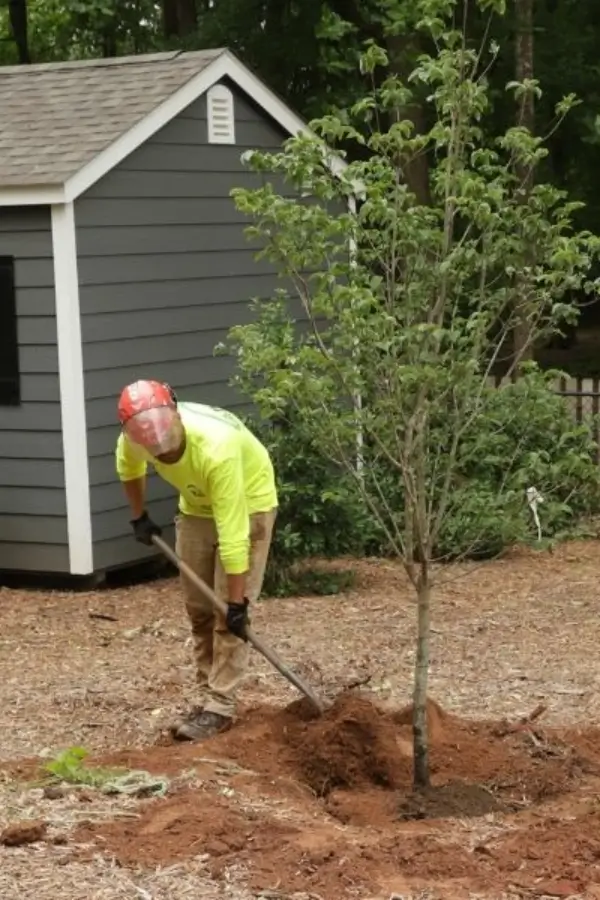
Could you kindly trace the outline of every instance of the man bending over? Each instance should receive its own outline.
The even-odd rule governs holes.
[[[116,468],[130,505],[134,536],[138,541],[151,546],[153,535],[161,535],[161,528],[151,520],[145,508],[147,463],[179,492],[179,511],[176,517],[176,552],[227,604],[227,618],[215,613],[209,600],[184,576],[180,575],[193,638],[200,701],[183,720],[173,726],[173,733],[179,740],[202,740],[230,726],[235,712],[237,689],[248,668],[249,647],[245,635],[249,604],[260,596],[278,505],[273,466],[267,450],[233,413],[202,404],[179,402],[170,386],[156,381],[137,381],[123,389],[117,406],[122,430],[116,446]]]

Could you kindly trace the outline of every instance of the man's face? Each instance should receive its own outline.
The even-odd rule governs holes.
[[[180,442],[177,448],[162,454],[155,456],[161,463],[169,465],[177,463],[182,457],[186,448],[186,439],[185,430],[181,422],[181,430],[182,430]]]
[[[185,433],[182,421],[177,409],[169,406],[161,406],[142,411],[131,417],[123,427],[124,432],[132,442],[142,447],[152,456],[163,461],[177,461],[181,456],[185,447]]]

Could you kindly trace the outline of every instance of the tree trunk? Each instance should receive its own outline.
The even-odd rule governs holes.
[[[102,36],[102,52],[103,58],[115,58],[118,54],[117,49],[117,41],[114,23],[107,27]]]
[[[418,615],[418,629],[413,698],[413,732],[414,766],[413,778],[415,788],[420,789],[427,788],[430,783],[429,756],[429,741],[427,721],[427,707],[429,660],[430,622],[430,597],[431,589],[427,564],[422,564],[417,589]]]
[[[9,18],[13,37],[17,47],[19,64],[28,64],[31,62],[29,50],[28,37],[28,25],[27,0],[9,0]]]
[[[197,13],[195,0],[178,0],[177,4],[179,31],[179,36],[184,36],[195,31],[197,24]]]
[[[195,0],[162,0],[163,30],[166,37],[183,37],[196,29],[197,23],[197,13]]]
[[[515,79],[520,82],[532,79],[534,75],[533,1],[534,0],[515,0],[516,26],[515,67]],[[518,368],[521,363],[533,358],[533,348],[530,342],[529,310],[525,296],[517,300],[521,307],[513,332],[513,353]],[[516,124],[526,128],[533,134],[535,130],[535,115],[534,98],[532,92],[528,92],[519,99],[516,117]],[[528,196],[533,186],[533,170],[519,165],[516,172],[522,187],[524,198]]]
[[[395,35],[387,37],[387,46],[389,55],[391,71],[406,84],[412,69],[414,59],[420,49],[415,36]],[[424,152],[409,160],[400,160],[405,180],[409,190],[416,196],[418,205],[430,205],[431,199],[429,184],[429,165],[427,156]],[[414,135],[423,134],[426,130],[426,125],[424,111],[422,104],[416,102],[396,111],[395,116],[396,121],[409,120],[414,124]]]

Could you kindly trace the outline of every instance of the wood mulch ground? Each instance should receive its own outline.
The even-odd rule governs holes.
[[[202,746],[170,746],[164,736],[170,720],[194,701],[191,649],[176,578],[87,594],[0,590],[0,832],[10,826],[0,850],[0,896],[9,900],[96,900],[214,898],[280,900],[425,898],[600,897],[600,664],[600,543],[589,541],[567,543],[552,553],[517,550],[497,562],[448,568],[433,600],[432,674],[430,679],[433,792],[418,798],[411,793],[410,724],[401,710],[410,702],[415,634],[415,601],[401,569],[389,562],[360,561],[355,589],[337,597],[265,600],[254,610],[253,627],[326,696],[335,697],[348,682],[367,680],[358,693],[344,694],[321,721],[307,721],[295,704],[298,694],[256,654],[241,696],[240,719],[231,731]],[[96,764],[120,764],[167,777],[169,788],[164,798],[106,795],[88,788],[48,792],[32,783],[45,759],[74,744],[87,748]],[[527,725],[513,727],[534,710],[541,714]]]

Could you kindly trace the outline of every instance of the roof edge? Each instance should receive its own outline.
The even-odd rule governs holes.
[[[20,186],[0,188],[0,206],[39,205],[73,202],[136,150],[192,103],[203,95],[215,83],[226,77],[230,79],[291,136],[302,133],[317,137],[305,121],[292,110],[228,49],[223,49],[200,71],[193,75],[180,87],[128,130],[123,133],[61,184],[50,186]],[[331,149],[328,162],[333,174],[340,175],[347,167],[347,163]]]
[[[113,142],[65,182],[65,193],[67,201],[74,201],[92,186],[208,90],[213,85],[225,77],[229,78],[252,99],[286,131],[291,135],[302,133],[313,133],[305,121],[294,112],[229,50],[225,49],[203,69],[192,77],[151,112]],[[339,175],[348,165],[331,151],[331,169]]]
[[[44,206],[50,206],[65,203],[65,194],[64,184],[49,184],[51,185],[11,186],[0,187],[0,207],[31,206],[35,205]]]

